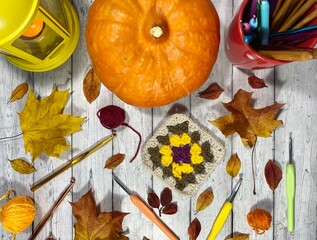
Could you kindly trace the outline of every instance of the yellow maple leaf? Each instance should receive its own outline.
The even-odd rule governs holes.
[[[260,109],[254,109],[251,105],[251,100],[252,93],[247,92],[241,89],[235,94],[233,101],[227,103],[223,103],[224,107],[232,113],[219,118],[215,120],[210,122],[221,130],[224,135],[227,136],[236,133],[240,135],[242,141],[245,146],[253,147],[255,145],[257,137],[270,137],[272,131],[276,129],[276,128],[284,123],[280,120],[276,120],[274,119],[276,115],[280,109],[284,104],[276,103],[270,106],[265,107]]]
[[[84,119],[79,117],[63,113],[64,108],[68,100],[69,90],[59,92],[55,86],[51,95],[41,100],[37,99],[31,88],[22,113],[19,113],[20,124],[23,135],[24,143],[26,152],[30,152],[33,155],[32,162],[42,153],[49,155],[47,156],[59,157],[60,153],[71,147],[66,144],[65,136],[81,130],[81,125]]]

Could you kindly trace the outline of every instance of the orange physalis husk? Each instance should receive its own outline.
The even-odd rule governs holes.
[[[270,213],[262,209],[256,209],[248,213],[247,218],[248,223],[253,229],[256,233],[260,235],[270,228],[270,224],[272,220],[272,217]]]
[[[13,190],[8,190],[6,194],[0,198],[0,200],[6,199],[8,201],[4,206],[0,206],[0,222],[5,230],[12,233],[12,239],[14,239],[14,235],[21,232],[30,226],[30,225],[34,220],[35,214],[36,212],[34,203],[31,198],[24,196],[16,196],[9,200],[7,197]]]

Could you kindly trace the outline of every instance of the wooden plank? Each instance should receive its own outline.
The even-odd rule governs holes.
[[[192,221],[196,216],[202,226],[201,232],[198,239],[206,239],[210,232],[215,219],[226,199],[230,195],[231,189],[231,177],[227,176],[225,167],[227,159],[231,156],[231,138],[225,138],[221,132],[214,126],[207,121],[214,120],[219,117],[226,114],[227,111],[224,109],[221,102],[226,102],[230,101],[232,92],[231,88],[232,76],[232,67],[225,54],[224,49],[225,28],[221,27],[220,30],[221,41],[219,47],[218,57],[215,65],[207,82],[194,93],[192,94],[191,101],[191,116],[205,129],[217,139],[225,146],[225,155],[224,157],[215,170],[207,179],[196,194],[192,199],[191,216]],[[214,200],[211,206],[197,214],[194,214],[197,199],[200,193],[208,188],[212,188],[214,195]],[[201,99],[196,96],[198,92],[207,88],[210,84],[215,82],[218,83],[224,90],[224,91],[217,100],[211,100]],[[231,19],[232,11],[232,6],[223,1],[213,1],[214,4],[219,16],[220,22],[222,23],[227,21],[227,19]],[[223,239],[231,233],[232,225],[231,218],[229,218],[216,239]],[[222,66],[231,66],[226,68]]]
[[[256,195],[253,194],[253,183],[251,158],[252,154],[252,149],[244,147],[239,136],[236,133],[233,138],[232,148],[234,153],[237,153],[241,160],[242,167],[240,171],[243,175],[243,181],[238,194],[234,202],[233,213],[233,232],[250,233],[250,239],[273,239],[273,226],[263,235],[257,235],[248,224],[246,219],[247,213],[256,208],[260,208],[270,212],[272,216],[274,215],[273,208],[273,194],[266,182],[264,176],[264,169],[265,165],[269,159],[274,159],[274,137],[262,138],[258,137],[254,153],[254,167],[255,173]],[[256,109],[265,107],[274,104],[274,69],[253,71],[242,71],[234,67],[233,76],[233,90],[234,94],[240,89],[250,92],[254,92],[252,96],[255,102],[254,107]],[[251,88],[248,84],[248,77],[254,74],[256,76],[265,80],[268,87],[266,88],[256,90]],[[232,180],[235,184],[236,179]]]
[[[73,135],[73,156],[76,156],[89,148],[100,140],[111,135],[111,131],[102,126],[97,116],[97,111],[112,101],[112,94],[102,86],[99,97],[89,105],[83,93],[83,81],[86,74],[91,67],[91,62],[86,48],[85,35],[85,30],[89,9],[92,2],[88,1],[75,1],[74,6],[79,16],[81,28],[81,35],[76,49],[72,58],[72,88],[73,92],[72,97],[72,113],[87,118],[82,127],[82,131]],[[105,212],[112,211],[112,180],[111,171],[103,168],[106,161],[112,154],[112,150],[115,139],[97,151],[78,164],[73,167],[73,176],[78,181],[74,187],[72,202],[76,202],[92,187],[96,203],[100,211]],[[74,223],[77,221],[74,218]],[[73,231],[73,236],[76,234]]]
[[[317,120],[316,109],[316,103],[317,79],[316,74],[317,70],[315,61],[299,62],[282,66],[276,69],[276,95],[277,101],[286,103],[284,109],[281,113],[281,118],[285,119],[285,127],[281,128],[276,131],[275,151],[276,160],[278,160],[283,171],[283,178],[275,192],[275,202],[274,206],[275,212],[275,224],[274,235],[276,239],[315,239],[317,226],[316,215],[316,207],[317,203],[316,186],[317,165],[316,160],[316,138],[317,134],[315,124]],[[289,161],[289,137],[292,133],[293,143],[293,156],[296,172],[295,222],[295,232],[291,235],[287,230],[287,222],[286,177],[286,165]]]
[[[181,239],[188,239],[187,229],[190,223],[190,219],[191,199],[189,196],[180,195],[176,190],[172,190],[173,198],[173,202],[177,203],[178,209],[177,213],[173,215],[162,215],[162,219],[169,228]],[[190,112],[190,95],[174,103],[168,105],[153,109],[153,133],[164,124],[167,119],[174,113],[183,113],[189,116]],[[167,186],[158,176],[153,176],[153,184],[152,188],[159,197],[161,192]],[[153,228],[153,236],[156,239],[167,239],[163,232],[159,230],[155,225]],[[183,112],[186,108],[188,111]]]
[[[117,130],[118,137],[114,145],[114,154],[119,153],[124,153],[126,157],[124,162],[114,169],[114,174],[120,178],[133,193],[137,194],[147,202],[147,196],[152,184],[152,176],[146,172],[142,163],[141,156],[141,152],[145,141],[152,132],[152,111],[150,108],[146,109],[139,108],[126,104],[115,96],[114,98],[114,104],[122,108],[126,113],[126,118],[125,122],[141,134],[142,140],[140,151],[136,158],[131,163],[130,161],[135,154],[137,150],[139,139],[138,135],[128,127],[124,126],[118,127]],[[153,240],[152,231],[152,222],[136,208],[130,200],[128,195],[114,182],[113,195],[113,209],[131,213],[126,218],[124,222],[124,229],[128,231],[128,237],[131,239],[141,239],[145,236]]]
[[[50,181],[34,192],[34,197],[36,204],[38,213],[37,214],[34,223],[34,227],[36,227],[58,198],[62,192],[68,185],[72,175],[71,168]],[[71,62],[69,59],[67,62],[55,70],[41,73],[34,73],[34,89],[35,95],[43,99],[52,93],[54,86],[57,86],[59,91],[64,91],[72,86],[69,76],[69,72],[71,71]],[[71,218],[71,209],[68,201],[71,201],[71,194],[69,194],[56,210],[52,216],[38,235],[37,239],[45,239],[52,233],[55,237],[72,236],[72,222],[66,219]],[[38,159],[35,160],[35,167],[37,171],[34,175],[34,182],[37,182],[48,175],[71,158],[71,151],[67,150],[61,154],[61,159],[50,157],[44,154],[40,155]],[[71,101],[69,101],[66,106],[64,111],[65,115],[71,113]],[[71,140],[67,138],[68,143],[71,144]]]
[[[21,131],[19,118],[17,113],[22,111],[26,99],[26,95],[23,99],[7,104],[7,103],[13,90],[21,83],[26,82],[31,86],[33,81],[32,74],[21,70],[7,61],[4,57],[0,57],[0,67],[1,65],[0,77],[1,81],[0,86],[0,105],[1,103],[0,112],[0,138],[18,135]],[[25,154],[24,143],[22,135],[18,137],[0,141],[0,150],[1,154],[0,169],[1,169],[0,180],[1,187],[0,190],[0,197],[5,194],[7,190],[11,189],[15,190],[16,195],[23,195],[33,198],[33,194],[29,190],[29,185],[33,183],[32,175],[22,175],[14,171],[7,160],[8,159],[24,158],[30,160],[30,156]],[[17,235],[15,239],[26,239],[32,232],[32,225],[27,230]],[[0,230],[0,239],[7,240],[11,239],[11,234],[5,232],[1,225]],[[1,201],[1,205],[5,205],[5,201]]]

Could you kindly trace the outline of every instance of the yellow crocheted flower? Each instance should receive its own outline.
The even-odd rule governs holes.
[[[203,156],[200,155],[202,151],[201,147],[196,143],[195,143],[191,146],[190,151],[191,155],[191,159],[190,157],[192,163],[194,164],[198,164],[202,163],[204,159]]]
[[[200,145],[196,143],[190,145],[191,141],[191,137],[186,133],[180,135],[172,134],[169,139],[171,145],[162,145],[159,150],[162,156],[161,158],[161,162],[165,167],[169,167],[172,163],[172,173],[176,178],[181,179],[183,173],[188,174],[194,171],[192,164],[199,164],[203,162],[204,158],[200,154],[202,153],[202,149]]]
[[[182,145],[186,145],[190,143],[191,142],[191,138],[187,133],[183,133],[181,136],[176,134],[172,134],[169,139],[172,146],[179,147]]]
[[[173,161],[172,166],[172,171],[173,175],[179,179],[183,178],[182,177],[182,173],[188,174],[194,171],[194,168],[189,164],[183,163],[181,164],[175,163]]]

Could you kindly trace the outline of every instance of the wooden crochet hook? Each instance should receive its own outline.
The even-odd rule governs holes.
[[[169,239],[174,240],[179,240],[179,239],[165,224],[152,210],[140,197],[134,194],[122,183],[120,179],[113,175],[114,180],[115,180],[122,189],[129,195],[130,195],[130,199],[133,204],[150,220],[160,228],[165,234]]]
[[[47,213],[40,222],[34,231],[33,235],[28,239],[30,240],[34,240],[47,222],[52,215],[53,213],[57,208],[70,191],[75,183],[75,178],[72,178],[69,185],[67,187],[58,199]]]
[[[117,136],[116,133],[113,133],[113,134],[106,138],[101,141],[94,146],[84,152],[78,156],[72,159],[52,173],[37,183],[33,184],[35,185],[31,187],[31,191],[35,191],[36,190],[46,183],[54,178],[69,168],[80,162],[88,156],[102,147],[112,140],[114,138]]]

